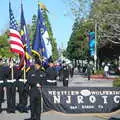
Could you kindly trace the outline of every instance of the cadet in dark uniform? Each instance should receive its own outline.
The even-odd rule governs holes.
[[[30,86],[30,93],[29,91],[30,97],[30,102],[31,110],[30,108],[31,112],[31,118],[29,119],[24,119],[27,120],[40,120],[41,112],[41,87],[43,82],[45,78],[45,74],[41,69],[41,62],[38,60],[36,60],[35,63],[35,69],[31,70],[28,75],[28,80],[26,84],[26,87]]]
[[[70,67],[70,77],[73,78],[74,72],[74,68],[73,63]]]
[[[18,73],[20,77],[19,78],[17,82],[18,91],[19,97],[19,102],[17,106],[17,110],[22,113],[25,112],[27,113],[28,112],[27,110],[28,96],[28,92],[27,94],[28,89],[27,91],[24,89],[25,81],[24,79],[19,79],[22,78],[22,75],[23,74],[21,70],[19,70],[19,73]],[[30,87],[26,88],[29,89],[29,88]],[[27,77],[27,76],[26,75],[26,77]]]
[[[63,75],[63,86],[69,87],[68,86],[69,74],[69,69],[65,62],[63,62],[63,66],[61,70],[61,74]]]
[[[4,79],[4,72],[5,74],[4,69],[3,63],[1,57],[0,59],[0,114],[2,111],[2,106],[1,106],[4,101],[4,85],[3,87]]]
[[[87,65],[87,72],[88,80],[90,80],[91,71],[91,67],[89,62]]]
[[[57,72],[54,66],[53,61],[51,58],[49,61],[48,67],[45,72],[46,74],[46,80],[47,86],[56,86],[57,84],[56,78],[57,76]]]
[[[10,67],[8,65],[8,72],[9,70],[8,74],[9,76],[7,78],[7,84],[6,89],[7,87],[6,91],[7,97],[7,112],[10,113],[15,113],[16,105],[16,79],[19,79],[17,78],[18,76],[18,71],[16,66],[13,67],[13,72],[14,70],[13,75],[13,79],[12,77],[11,73],[12,75],[11,71],[12,72]]]

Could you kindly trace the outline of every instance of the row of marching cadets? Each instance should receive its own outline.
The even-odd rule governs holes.
[[[15,113],[16,107],[16,86],[19,87],[18,84],[19,86],[18,82],[19,84],[19,79],[21,78],[22,72],[17,69],[17,66],[12,66],[11,64],[9,65],[3,64],[3,60],[0,57],[0,112],[2,112],[2,104],[5,100],[5,96],[4,95],[6,89],[7,106],[7,110],[6,108],[7,113]],[[14,71],[14,75],[13,73]],[[20,100],[19,101],[20,103]]]
[[[21,112],[28,112],[28,106],[27,108],[28,102],[28,95],[30,95],[30,101],[31,117],[35,118],[34,117],[34,113],[38,118],[38,113],[40,113],[41,109],[41,99],[41,93],[40,91],[42,86],[57,86],[57,82],[56,77],[57,79],[58,74],[56,70],[56,66],[54,66],[52,58],[51,60],[49,60],[48,66],[45,67],[45,69],[43,69],[41,61],[38,59],[36,59],[34,64],[28,72],[26,76],[27,81],[24,81],[24,79],[21,79],[23,75],[23,71],[17,69],[17,66],[8,65],[4,65],[2,59],[0,59],[0,98],[0,112],[2,112],[2,103],[5,101],[4,90],[6,90],[7,105],[7,109],[6,109],[8,113],[15,113],[15,111],[16,109],[20,111]],[[69,73],[62,71],[65,69],[66,69],[64,64],[63,67],[58,71],[64,74],[66,78],[65,80],[63,78],[63,83],[64,86],[68,86],[68,75]],[[16,104],[16,92],[18,92],[19,102],[20,103]],[[66,82],[64,82],[65,81],[66,79]],[[12,73],[13,71],[13,75]]]

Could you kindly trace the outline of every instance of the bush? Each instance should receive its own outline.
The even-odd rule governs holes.
[[[97,70],[95,74],[96,75],[101,75],[102,74],[103,76],[104,72],[103,70]]]
[[[120,87],[120,77],[118,78],[116,78],[113,82],[113,86],[116,87]]]

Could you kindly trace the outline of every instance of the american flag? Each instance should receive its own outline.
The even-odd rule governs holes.
[[[10,24],[9,40],[9,41],[11,49],[11,52],[13,52],[23,56],[25,54],[24,49],[24,48],[23,44],[21,40],[21,36],[18,30],[18,26],[13,14],[11,7],[11,3],[9,3],[9,10]]]

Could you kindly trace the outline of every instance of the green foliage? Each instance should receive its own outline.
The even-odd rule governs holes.
[[[94,31],[93,24],[94,23],[92,23],[88,20],[81,19],[83,20],[79,21],[78,22],[77,18],[73,26],[73,27],[72,31],[73,30],[69,41],[68,44],[67,51],[67,55],[69,59],[77,59],[75,60],[80,59],[87,59],[88,57],[88,34],[87,36],[88,32],[93,31]]]
[[[96,75],[104,75],[104,70],[97,70],[95,74]]]
[[[120,14],[119,16],[120,8],[120,0],[80,0],[72,1],[74,0],[69,0],[68,4],[69,3],[71,10],[74,10],[74,13],[73,13],[76,19],[75,20],[73,27],[71,36],[69,40],[67,50],[67,54],[69,58],[74,59],[86,58],[88,51],[88,45],[87,36],[88,32],[93,31],[95,31],[95,25],[97,25],[96,29],[97,39],[97,48],[98,55],[100,49],[108,44],[112,45],[119,44],[120,44]],[[86,17],[87,12],[89,12],[89,15],[87,16]],[[85,13],[86,9],[84,8],[87,8],[87,11],[85,15]],[[86,5],[90,7],[85,7]],[[82,39],[79,38],[82,37]],[[82,4],[82,8],[81,6]],[[102,54],[104,54],[103,52]]]
[[[31,45],[34,38],[34,36],[36,29],[37,16],[34,14],[32,18],[32,25],[30,25],[29,30],[30,37],[31,43]]]
[[[63,0],[64,3],[69,6],[69,7],[71,11],[70,13],[72,14],[69,14],[76,18],[80,19],[83,18],[87,18],[85,17],[89,15],[89,11],[91,6],[90,7],[92,0]]]
[[[120,87],[120,78],[116,78],[113,82],[113,86],[116,87]]]
[[[109,42],[109,43],[118,44],[119,44],[119,40],[120,34],[119,36],[120,28],[119,30],[120,26],[120,18],[119,14],[120,8],[120,1],[118,0],[95,0],[92,5],[92,8],[90,12],[90,18],[94,19],[98,24],[98,33],[97,33],[99,37],[99,43],[100,47],[104,46],[105,45]]]
[[[10,47],[8,41],[8,32],[6,32],[0,36],[0,57],[9,57],[14,56],[14,54],[10,52]]]

